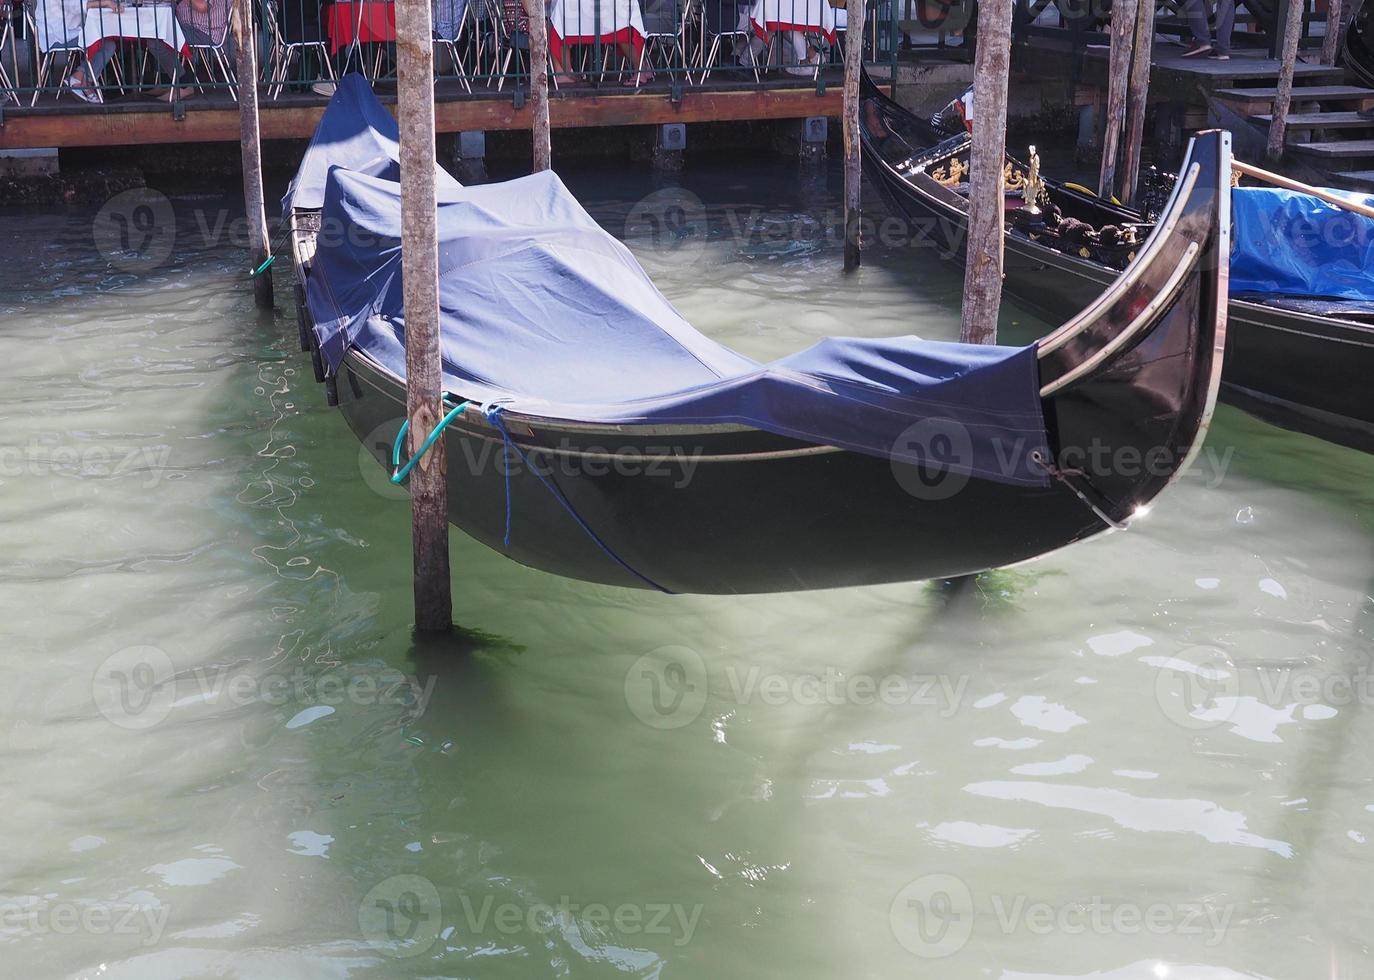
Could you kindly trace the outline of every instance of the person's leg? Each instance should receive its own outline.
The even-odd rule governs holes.
[[[1211,41],[1211,35],[1207,20],[1207,14],[1205,0],[1185,0],[1184,9],[1187,26],[1192,38],[1192,48],[1201,45],[1209,45]]]
[[[96,86],[100,85],[101,76],[105,68],[116,53],[116,44],[112,41],[105,41],[94,55],[88,56],[86,79],[90,85]]]
[[[1229,55],[1236,14],[1236,0],[1218,0],[1216,8],[1216,41],[1214,45],[1215,53],[1219,55]]]
[[[178,81],[185,75],[185,68],[179,56],[166,44],[156,41],[148,41],[146,47],[161,71],[168,77],[169,81]]]

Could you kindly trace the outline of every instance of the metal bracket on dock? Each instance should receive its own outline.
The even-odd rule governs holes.
[[[178,122],[184,121],[186,113],[184,102],[179,98],[172,100],[172,112],[174,120]]]
[[[815,91],[817,97],[823,97],[826,90],[826,80],[823,74],[817,73]]]
[[[513,88],[513,108],[518,109],[522,108],[526,102],[525,93],[522,87],[517,83]]]
[[[675,75],[671,78],[670,87],[670,101],[674,104],[681,104],[683,97],[683,86],[680,78]]]

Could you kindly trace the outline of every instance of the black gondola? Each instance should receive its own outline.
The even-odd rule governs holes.
[[[803,590],[955,576],[1022,562],[1128,522],[1172,482],[1201,445],[1216,398],[1224,339],[1228,210],[1229,144],[1224,134],[1208,132],[1195,141],[1159,230],[1129,267],[1065,325],[1042,340],[1035,353],[1048,454],[1033,461],[1046,476],[1041,486],[1015,485],[957,473],[944,465],[941,448],[950,436],[936,422],[926,466],[801,440],[738,424],[684,425],[587,424],[519,412],[507,412],[495,423],[481,412],[460,413],[446,431],[450,521],[476,539],[519,562],[560,575],[603,583],[684,593],[746,593]],[[336,373],[338,404],[351,428],[383,466],[391,466],[392,442],[404,416],[405,380],[365,351],[352,344],[341,355]],[[303,284],[322,274],[318,211],[296,204],[289,210],[296,275]],[[307,328],[333,312],[312,301],[303,311]],[[522,465],[508,468],[481,464],[513,451]],[[660,466],[666,478],[650,479],[643,467]]]
[[[1369,3],[1361,2],[1350,24],[1343,41],[1343,52],[1345,65],[1357,76],[1363,85],[1374,88],[1374,38],[1370,31]]]
[[[1374,399],[1369,396],[1369,379],[1374,376],[1374,304],[1339,300],[1293,299],[1231,293],[1221,398],[1278,425],[1366,451],[1374,451]],[[1071,230],[1111,228],[1113,242],[1104,244],[1096,234],[1077,240],[1037,232],[1033,225],[1009,220],[1005,243],[1005,290],[1020,303],[1055,321],[1087,307],[1114,281],[1139,246],[1134,244],[1155,226],[1141,214],[1046,179],[1048,200],[1067,218],[1074,219]],[[914,233],[947,256],[962,258],[967,215],[967,200],[950,187],[951,171],[968,166],[969,136],[948,134],[897,105],[864,76],[861,121],[864,170],[894,214],[908,222]],[[1026,166],[1008,156],[1007,168],[1013,184],[1025,175]]]

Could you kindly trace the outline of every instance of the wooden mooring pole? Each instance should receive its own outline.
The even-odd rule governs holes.
[[[997,322],[1002,291],[1004,232],[1004,172],[1012,0],[989,0],[980,5],[976,52],[969,199],[969,228],[966,248],[967,255],[960,339],[966,343],[995,343],[997,335]]]
[[[1131,73],[1131,57],[1136,25],[1136,0],[1114,0],[1111,12],[1109,50],[1109,70],[1107,91],[1106,120],[1099,185],[1099,196],[1108,200],[1115,191],[1117,161],[1126,112],[1127,89]]]
[[[1287,117],[1291,106],[1294,74],[1303,22],[1303,16],[1306,0],[1287,0],[1287,10],[1284,25],[1285,29],[1279,54],[1280,70],[1269,129],[1266,156],[1273,162],[1282,156],[1286,140]]]
[[[551,169],[551,145],[549,111],[548,36],[548,25],[546,17],[546,0],[528,0],[529,24],[529,47],[533,151],[533,171],[538,172]]]
[[[1342,0],[1328,0],[1325,34],[1323,40],[1320,57],[1321,64],[1328,67],[1335,66],[1341,33],[1342,9],[1343,5]]]
[[[1154,0],[1139,0],[1136,20],[1133,58],[1127,94],[1127,119],[1125,148],[1123,161],[1122,200],[1131,205],[1136,202],[1142,153],[1150,74],[1152,65],[1152,44],[1154,35],[1156,10]]]
[[[862,182],[859,93],[864,44],[864,30],[867,0],[852,0],[847,6],[843,99],[844,190],[844,271],[851,272],[861,264],[861,186]]]
[[[272,309],[274,304],[272,267],[268,263],[271,249],[265,214],[257,88],[257,37],[250,6],[251,0],[238,0],[234,5],[238,38],[236,71],[239,82],[237,86],[239,109],[241,154],[246,218],[248,226],[250,256],[255,304],[259,309]]]
[[[436,157],[431,0],[396,0],[397,80],[402,221],[402,267],[406,344],[407,408],[410,453],[416,453],[440,421],[442,411],[442,368],[439,338],[438,265],[435,176]],[[412,505],[413,564],[416,631],[423,632],[447,631],[453,625],[449,567],[445,441],[440,437],[412,470],[408,481]]]

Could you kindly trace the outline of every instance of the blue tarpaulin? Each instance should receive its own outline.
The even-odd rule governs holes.
[[[1288,297],[1315,297],[1374,302],[1374,221],[1309,195],[1277,188],[1237,188],[1232,191],[1233,245],[1230,267],[1231,294],[1257,294]],[[1340,191],[1331,192],[1374,207],[1374,197]]]
[[[336,91],[323,114],[299,167],[282,200],[282,216],[288,215],[292,208],[314,210],[321,208],[329,167],[336,166],[393,180],[399,180],[399,128],[396,120],[376,98],[364,76],[351,72],[338,81]],[[454,178],[436,165],[436,183],[442,189],[460,186]]]
[[[929,452],[950,470],[1013,484],[1044,485],[1047,477],[1031,459],[1036,450],[1048,458],[1035,349],[928,342],[912,336],[884,339],[831,338],[772,364],[758,364],[701,335],[669,304],[626,248],[592,219],[553,173],[546,172],[502,183],[466,188],[450,182],[438,190],[439,276],[445,387],[458,397],[552,420],[596,423],[741,424],[778,434],[913,463],[930,463]],[[404,378],[404,320],[401,283],[399,186],[387,172],[377,176],[335,166],[328,170],[322,203],[321,228],[347,231],[320,235],[306,293],[322,352],[332,372],[353,346]],[[943,420],[935,431],[959,433],[942,450],[909,428],[930,418]]]

